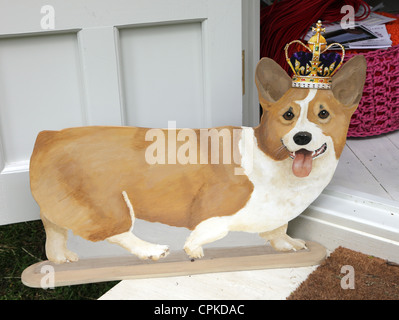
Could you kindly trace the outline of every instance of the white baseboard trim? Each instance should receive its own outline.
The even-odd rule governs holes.
[[[333,188],[335,189],[326,189],[320,197],[303,213],[298,217],[289,223],[289,228],[288,232],[292,237],[305,239],[318,242],[322,244],[331,251],[340,246],[398,263],[399,263],[399,202],[389,200],[349,190]]]

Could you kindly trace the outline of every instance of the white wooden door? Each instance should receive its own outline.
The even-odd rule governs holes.
[[[241,0],[11,0],[0,0],[0,225],[39,218],[39,210],[31,195],[29,185],[29,160],[37,133],[42,130],[56,130],[68,127],[88,125],[122,125],[160,127],[167,127],[168,120],[175,120],[178,127],[205,127],[242,124],[242,8]]]

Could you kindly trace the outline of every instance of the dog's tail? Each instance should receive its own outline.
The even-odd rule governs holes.
[[[126,191],[122,191],[122,194],[126,204],[129,210],[131,218],[132,224],[131,222],[131,227],[129,231],[131,232],[133,228],[135,219],[135,215],[134,212],[133,207],[127,194]]]

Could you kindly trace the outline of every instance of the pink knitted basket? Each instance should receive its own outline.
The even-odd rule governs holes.
[[[367,76],[362,98],[358,108],[352,117],[348,132],[348,137],[362,137],[378,135],[396,130],[399,130],[399,44],[386,50],[371,51],[363,54],[367,61]],[[344,61],[348,60],[356,54],[347,54]]]

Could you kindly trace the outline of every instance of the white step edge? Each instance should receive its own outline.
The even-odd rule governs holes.
[[[394,262],[399,263],[399,202],[339,187],[328,187],[313,204],[298,217],[290,222],[288,232],[292,237],[305,239],[318,242],[332,251],[340,246]]]

